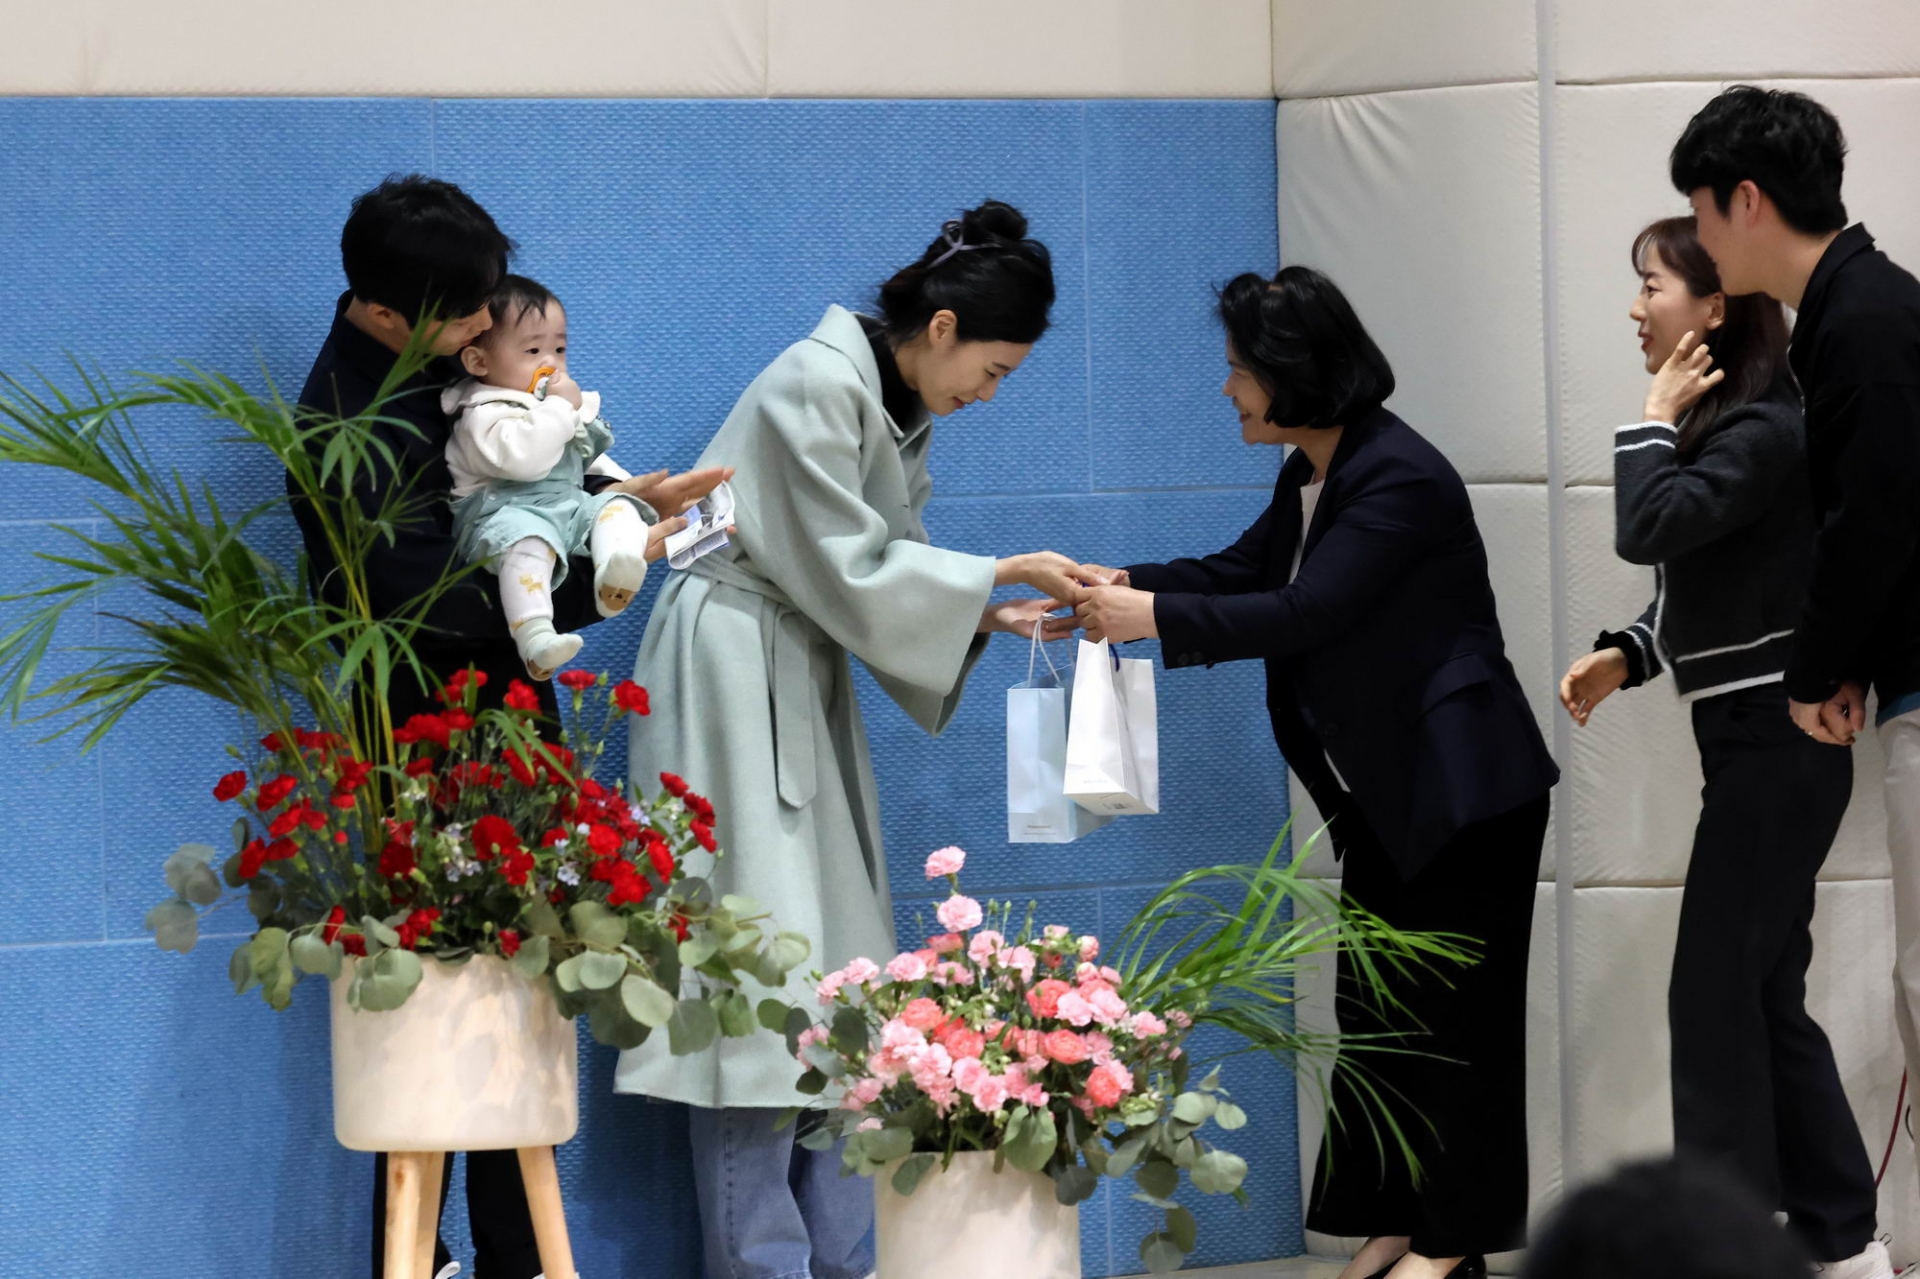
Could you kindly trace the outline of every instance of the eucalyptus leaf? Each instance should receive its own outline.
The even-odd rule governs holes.
[[[236,856],[244,849],[250,838],[251,832],[250,824],[245,817],[236,818],[231,828],[231,838]],[[229,886],[237,886],[236,883]]]
[[[400,983],[409,993],[418,985],[423,975],[423,962],[416,953],[403,949],[388,949],[372,962],[372,967],[378,977]]]
[[[242,994],[256,982],[252,967],[250,940],[241,943],[234,951],[229,963],[229,977],[234,986],[235,994]]]
[[[1173,1117],[1183,1122],[1196,1126],[1202,1125],[1215,1114],[1219,1104],[1216,1098],[1206,1093],[1189,1091],[1178,1096],[1173,1104]]]
[[[792,1006],[782,1000],[770,997],[761,1000],[756,1009],[757,1020],[764,1029],[777,1034],[783,1033],[787,1023],[787,1015]]]
[[[1228,1131],[1237,1130],[1247,1125],[1248,1119],[1245,1111],[1234,1103],[1222,1101],[1219,1105],[1213,1117],[1214,1121],[1219,1128]]]
[[[583,990],[580,974],[582,965],[587,956],[584,952],[572,956],[558,964],[553,973],[555,983],[562,992],[572,994]]]
[[[1184,1262],[1185,1254],[1169,1236],[1162,1232],[1156,1232],[1143,1239],[1140,1251],[1141,1258],[1150,1274],[1166,1274],[1178,1271]]]
[[[401,1006],[411,994],[411,988],[395,978],[376,974],[364,967],[356,982],[358,1005],[362,1010],[370,1012],[390,1011]]]
[[[811,942],[805,934],[789,931],[781,931],[775,935],[768,952],[783,973],[791,972],[806,960],[811,952]]]
[[[400,937],[396,930],[391,926],[370,916],[363,916],[361,923],[364,932],[378,940],[383,948],[395,949],[400,947]]]
[[[1040,1172],[1051,1159],[1057,1146],[1058,1132],[1054,1117],[1050,1110],[1033,1110],[1021,1140],[1011,1147],[1003,1143],[1002,1149],[1009,1164],[1024,1171]]]
[[[1181,1205],[1166,1210],[1166,1233],[1176,1247],[1184,1253],[1193,1252],[1197,1242],[1197,1222],[1191,1211]]]
[[[187,843],[179,846],[163,863],[163,874],[168,887],[177,894],[185,895],[184,877],[194,866],[207,867],[217,854],[211,846],[195,843]]]
[[[579,984],[587,990],[606,990],[618,984],[627,973],[629,968],[628,960],[624,955],[595,951],[588,951],[579,956],[582,962],[579,971]]]
[[[268,983],[279,968],[288,963],[287,954],[289,935],[285,929],[273,927],[262,929],[256,933],[249,945],[254,972],[264,985]]]
[[[720,903],[721,908],[737,917],[759,915],[762,911],[761,905],[753,899],[737,895],[727,894],[722,896]]]
[[[300,971],[329,978],[334,975],[336,961],[334,951],[317,933],[307,932],[293,937],[289,945],[289,954],[293,963]]]
[[[1215,1149],[1198,1157],[1188,1175],[1196,1189],[1206,1194],[1226,1194],[1238,1189],[1244,1180],[1248,1170],[1245,1160],[1229,1152]]]
[[[679,962],[690,968],[696,968],[710,959],[718,952],[718,940],[710,933],[702,932],[680,943],[678,948]]]
[[[864,1153],[872,1162],[883,1164],[904,1158],[912,1152],[913,1134],[909,1129],[897,1127],[867,1131],[864,1135]]]
[[[1053,1174],[1056,1201],[1062,1205],[1071,1206],[1088,1200],[1097,1192],[1100,1178],[1093,1169],[1076,1163]]]
[[[608,911],[606,907],[597,902],[583,901],[573,907],[571,915],[575,928],[583,940],[593,945],[610,949],[618,947],[627,939],[627,924],[625,919]]]
[[[733,1038],[742,1038],[752,1035],[758,1026],[751,1001],[737,991],[725,991],[715,996],[713,1002],[722,1036]]]
[[[1147,1149],[1148,1139],[1143,1135],[1135,1135],[1120,1143],[1113,1151],[1108,1160],[1106,1175],[1116,1177],[1125,1176],[1135,1165]]]
[[[1143,1192],[1157,1199],[1170,1199],[1179,1188],[1179,1171],[1172,1163],[1162,1159],[1149,1159],[1138,1167],[1134,1175],[1135,1182]]]
[[[145,916],[145,926],[154,935],[156,943],[161,949],[187,954],[194,948],[198,939],[198,916],[192,905],[178,898],[172,898],[157,904]]]
[[[164,863],[164,875],[167,886],[184,899],[198,905],[211,905],[221,897],[221,883],[210,867],[217,851],[209,845],[189,843],[181,845]]]
[[[523,939],[515,954],[508,962],[513,971],[530,980],[538,977],[547,970],[550,957],[550,939],[544,934],[537,933]]]
[[[834,1047],[844,1054],[851,1055],[865,1050],[869,1041],[869,1029],[866,1017],[860,1009],[844,1005],[836,1011],[832,1020],[832,1040]]]
[[[795,1085],[796,1091],[804,1095],[817,1096],[825,1092],[828,1082],[827,1077],[817,1069],[809,1068],[802,1075]]]
[[[221,878],[226,887],[237,889],[243,886],[247,882],[240,874],[241,854],[237,852],[225,860],[223,864]]]
[[[527,927],[536,934],[556,940],[565,938],[565,930],[555,909],[545,898],[537,897],[525,907],[523,914]]]
[[[646,977],[629,973],[620,984],[621,1000],[630,1016],[643,1026],[656,1029],[669,1023],[675,1010],[676,1001],[670,993]]]
[[[710,1004],[700,999],[680,999],[668,1024],[670,1052],[677,1056],[702,1051],[712,1043],[718,1034],[718,1019]]]
[[[894,1171],[891,1181],[893,1190],[904,1197],[912,1195],[929,1169],[933,1166],[936,1156],[928,1151],[910,1155]]]
[[[627,1014],[620,998],[604,998],[595,1002],[589,1014],[589,1031],[595,1041],[624,1051],[639,1047],[649,1038],[651,1030]]]

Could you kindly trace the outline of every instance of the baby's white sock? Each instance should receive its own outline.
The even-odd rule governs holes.
[[[552,622],[551,582],[555,553],[544,541],[534,537],[516,543],[500,556],[497,565],[501,601],[516,647],[531,676],[537,680],[549,680],[555,671],[578,653],[583,643],[579,636],[555,632]]]
[[[623,611],[640,591],[647,569],[646,552],[650,529],[634,504],[622,498],[605,503],[598,514],[590,535],[589,548],[595,571],[597,607],[602,617],[612,617]]]

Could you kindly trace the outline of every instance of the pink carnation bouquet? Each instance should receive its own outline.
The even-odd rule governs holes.
[[[1058,926],[1011,928],[1009,906],[981,903],[959,891],[964,851],[947,847],[927,858],[928,878],[948,880],[952,893],[935,911],[942,931],[883,963],[865,957],[817,978],[820,1020],[788,1023],[789,1041],[803,1070],[799,1090],[836,1101],[826,1123],[802,1139],[822,1149],[845,1137],[848,1168],[870,1176],[887,1172],[897,1192],[910,1194],[930,1167],[962,1151],[993,1151],[1014,1168],[1049,1174],[1060,1203],[1075,1204],[1093,1195],[1101,1175],[1134,1175],[1143,1197],[1165,1211],[1165,1227],[1143,1241],[1142,1251],[1155,1271],[1176,1269],[1194,1246],[1195,1218],[1174,1200],[1183,1170],[1195,1190],[1244,1197],[1245,1160],[1202,1139],[1203,1128],[1238,1129],[1247,1119],[1213,1073],[1192,1085],[1184,1042],[1194,1018],[1181,1008],[1155,1008],[1115,968],[1101,965],[1099,940]]]

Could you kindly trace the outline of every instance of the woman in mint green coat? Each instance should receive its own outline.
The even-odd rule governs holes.
[[[699,463],[738,467],[733,544],[671,577],[652,613],[636,669],[651,693],[651,715],[632,721],[632,776],[648,792],[671,770],[714,801],[723,856],[711,869],[715,890],[752,898],[813,945],[808,967],[831,971],[862,955],[883,963],[895,953],[878,798],[848,658],[859,657],[894,701],[931,734],[944,729],[990,633],[1028,634],[1049,601],[990,604],[994,587],[1019,582],[1061,600],[1091,571],[1050,551],[996,560],[932,547],[923,526],[932,420],[992,397],[1045,329],[1055,290],[1047,251],[1015,208],[992,201],[948,224],[923,255],[880,287],[878,319],[831,306],[810,337],[785,350],[746,390]],[[872,1270],[872,1189],[866,1178],[841,1178],[838,1151],[809,1152],[772,1124],[780,1108],[814,1101],[794,1089],[800,1070],[778,1036],[762,1033],[675,1058],[660,1035],[620,1058],[617,1089],[693,1105],[691,1133],[709,1279],[864,1279]]]

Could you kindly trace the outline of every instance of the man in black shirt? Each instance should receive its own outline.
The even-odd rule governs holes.
[[[1877,249],[1863,225],[1849,225],[1840,193],[1846,145],[1836,118],[1805,95],[1737,85],[1720,94],[1690,121],[1670,156],[1672,182],[1693,204],[1700,235],[1729,294],[1765,292],[1798,312],[1789,356],[1805,405],[1810,479],[1820,520],[1806,602],[1784,674],[1790,714],[1797,726],[1821,742],[1846,747],[1864,726],[1866,688],[1878,692],[1880,733],[1888,755],[1886,794],[1896,907],[1896,1014],[1912,1075],[1920,1080],[1920,812],[1920,282]],[[1821,1268],[1847,1279],[1881,1279],[1892,1274],[1883,1246],[1874,1240],[1864,1252]]]
[[[379,411],[416,429],[388,425],[380,435],[397,460],[393,474],[378,469],[363,477],[354,495],[371,513],[394,484],[410,484],[415,498],[368,577],[373,609],[391,616],[460,569],[446,496],[452,486],[444,453],[450,426],[439,404],[440,388],[458,372],[441,362],[491,325],[486,301],[504,273],[512,244],[480,206],[453,184],[414,176],[388,181],[357,199],[342,235],[342,258],[349,287],[301,394],[301,406],[345,418],[372,406],[422,315],[449,316],[429,338],[435,362],[405,381]],[[470,664],[490,674],[480,696],[496,705],[521,665],[502,618],[490,575],[467,574],[434,600],[423,619],[434,629],[414,646],[438,680]],[[533,1279],[541,1269],[515,1151],[490,1151],[468,1155],[467,1195],[478,1279]],[[570,631],[599,619],[591,603],[591,571],[575,570],[555,593],[556,625]],[[294,510],[321,594],[337,590],[330,549],[313,510],[296,500]],[[430,693],[398,673],[388,696],[394,723],[432,707]],[[379,1279],[384,1268],[385,1155],[376,1158],[371,1273]],[[457,1273],[444,1242],[435,1243],[438,1275]],[[540,685],[543,704],[552,701],[551,685]]]
[[[349,290],[338,300],[333,323],[301,393],[300,405],[328,415],[354,417],[372,406],[425,315],[432,362],[395,388],[378,412],[396,423],[380,427],[379,437],[395,458],[391,471],[378,463],[360,476],[353,495],[370,514],[400,485],[411,500],[370,568],[368,587],[374,612],[390,617],[450,580],[424,611],[427,628],[413,643],[436,686],[469,665],[487,674],[479,704],[498,706],[510,682],[525,673],[501,609],[493,574],[462,572],[448,503],[452,480],[444,453],[452,425],[440,408],[440,391],[462,371],[450,358],[491,324],[488,301],[504,275],[512,245],[487,213],[456,185],[415,175],[389,180],[358,198],[342,233],[341,254]],[[541,1270],[515,1151],[470,1152],[467,1191],[477,1279],[533,1279]],[[728,474],[711,468],[670,477],[664,470],[618,483],[671,520]],[[601,620],[594,601],[592,564],[583,558],[553,591],[554,625],[571,632]],[[300,500],[289,490],[319,592],[340,604],[338,575],[317,513]],[[388,694],[393,723],[434,708],[431,692],[399,672]],[[375,1160],[373,1276],[380,1279],[384,1258],[385,1157]],[[458,1272],[443,1243],[436,1244],[436,1279]],[[558,717],[551,683],[536,684],[544,714]],[[589,475],[587,486],[598,489],[614,481]]]

